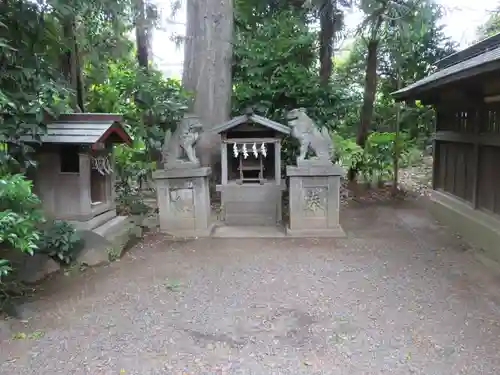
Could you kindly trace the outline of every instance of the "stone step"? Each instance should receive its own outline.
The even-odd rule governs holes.
[[[109,262],[110,258],[114,259],[118,258],[129,241],[131,235],[131,231],[134,226],[129,217],[125,216],[117,216],[91,231],[81,231],[80,234],[85,242],[85,246],[78,258],[77,261],[88,266],[95,266]]]
[[[102,236],[111,241],[116,234],[116,232],[120,232],[123,230],[130,228],[130,220],[128,216],[118,216],[106,222],[100,226],[94,229],[93,232]]]
[[[281,238],[286,236],[284,229],[282,227],[270,225],[271,226],[235,226],[223,225],[215,228],[214,232],[211,237],[222,238]]]

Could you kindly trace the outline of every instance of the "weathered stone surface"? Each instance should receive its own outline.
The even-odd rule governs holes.
[[[289,217],[290,221],[287,231],[288,236],[305,237],[343,237],[345,234],[342,229],[339,222],[340,196],[340,179],[343,174],[343,170],[338,165],[334,165],[330,163],[323,163],[323,165],[306,160],[299,163],[298,167],[290,166],[287,167],[287,174],[290,178],[289,189],[289,205],[290,213]]]
[[[138,225],[135,225],[130,229],[129,234],[129,238],[133,237],[137,238],[141,238],[143,235],[144,231],[143,227]]]
[[[92,231],[81,231],[79,233],[85,244],[83,249],[80,253],[77,259],[77,263],[84,264],[90,266],[96,266],[108,263],[109,261],[109,252],[113,245],[111,242],[102,236]]]
[[[310,117],[306,113],[304,108],[292,109],[287,115],[288,124],[292,129],[292,136],[300,142],[300,153],[297,159],[297,163],[305,160],[307,152],[311,149],[315,154],[315,159],[326,163],[331,161],[334,151],[334,147],[332,139],[326,127],[319,129]]]
[[[195,168],[200,166],[194,147],[199,137],[199,134],[203,128],[198,117],[192,114],[186,114],[174,132],[172,133],[170,129],[166,130],[162,153],[162,157],[164,166],[173,167],[193,167]]]
[[[60,270],[60,265],[55,261],[51,258],[44,254],[37,253],[32,256],[26,256],[20,270],[20,279],[26,283],[36,283],[41,281],[47,277],[51,274],[56,272]]]
[[[208,177],[211,172],[211,168],[207,167],[200,168],[185,169],[169,169],[156,171],[153,175],[156,184],[157,198],[159,210],[160,231],[179,237],[197,237],[210,235],[211,231],[210,219],[211,211],[208,181]]]
[[[157,214],[153,214],[155,215],[150,215],[144,218],[141,224],[141,226],[150,231],[155,230],[158,228],[159,228],[159,218]]]

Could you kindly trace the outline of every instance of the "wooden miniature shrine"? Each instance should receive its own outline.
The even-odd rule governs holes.
[[[281,221],[281,198],[285,185],[281,178],[281,140],[284,135],[290,134],[290,129],[286,126],[253,113],[249,113],[235,118],[213,129],[215,133],[221,134],[221,184],[217,186],[217,191],[221,192],[222,214],[225,225],[274,225]]]
[[[34,184],[34,190],[40,198],[45,212],[48,217],[70,221],[79,229],[92,230],[117,217],[115,199],[114,176],[111,148],[113,143],[130,143],[131,139],[122,126],[122,116],[111,114],[76,113],[61,115],[57,120],[48,122],[46,132],[39,134],[41,143],[37,141],[34,145],[36,151],[35,158],[39,165],[31,177]],[[29,143],[34,138],[27,136],[23,140]]]

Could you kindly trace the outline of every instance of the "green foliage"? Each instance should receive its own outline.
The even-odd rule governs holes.
[[[129,191],[123,190],[118,192],[117,204],[118,204],[117,208],[118,212],[122,215],[144,215],[150,211],[150,207],[144,203],[144,195],[139,191]]]
[[[253,1],[237,1],[235,7],[235,42],[233,52],[233,92],[232,105],[234,114],[239,114],[249,106],[263,115],[276,121],[285,122],[285,111],[294,108],[303,107],[318,126],[325,126],[331,130],[339,130],[343,125],[341,119],[353,110],[346,86],[338,85],[321,85],[317,70],[317,35],[310,27],[311,13],[304,9],[301,4],[282,1],[273,1],[271,5]],[[290,137],[284,140],[282,147],[282,155],[283,165],[293,163],[297,152],[297,142]]]
[[[75,259],[78,251],[82,249],[83,245],[83,242],[73,226],[67,222],[59,220],[56,220],[46,225],[41,234],[38,244],[38,251],[45,254],[62,263],[69,264]]]
[[[336,147],[336,158],[338,163],[346,170],[357,165],[361,166],[359,173],[361,178],[367,182],[374,182],[391,180],[393,177],[393,164],[397,153],[399,164],[404,167],[420,161],[421,153],[416,147],[414,142],[410,139],[407,133],[383,132],[372,132],[368,138],[364,149],[357,145],[354,138],[344,138],[338,134],[333,134],[333,140]]]
[[[278,121],[284,121],[283,111],[295,107],[304,107],[317,125],[326,126],[342,140],[336,139],[335,143],[342,163],[347,169],[362,161],[370,164],[365,167],[366,179],[374,178],[374,170],[380,168],[379,174],[385,178],[391,173],[392,159],[388,134],[394,132],[397,120],[415,146],[405,142],[403,148],[423,147],[425,140],[433,131],[434,113],[432,109],[417,105],[397,106],[390,94],[398,88],[424,77],[430,73],[434,62],[453,52],[454,46],[444,34],[438,23],[443,11],[433,0],[426,0],[421,2],[407,1],[388,6],[385,1],[369,0],[361,3],[367,17],[360,29],[365,29],[364,37],[370,37],[370,31],[377,32],[375,36],[380,42],[378,53],[378,88],[375,98],[373,119],[369,130],[375,133],[366,152],[357,147],[353,138],[357,131],[365,81],[366,41],[358,34],[348,52],[335,56],[335,69],[331,84],[325,87],[320,85],[317,69],[318,53],[318,35],[310,28],[310,23],[317,19],[321,3],[316,3],[313,13],[303,9],[304,2],[289,2],[273,1],[264,5],[255,1],[237,2],[235,8],[236,42],[234,46],[233,79],[233,110],[235,114],[251,105],[264,115]],[[296,152],[296,145],[293,139],[285,139],[282,149],[284,163],[292,162]],[[382,13],[390,17],[383,17],[379,29],[374,29],[377,18]],[[400,156],[403,163],[406,153],[405,148]],[[398,13],[397,22],[390,19]]]
[[[317,57],[315,46],[317,35],[309,29],[303,9],[284,7],[266,8],[267,11],[256,12],[254,7],[249,9],[249,4],[236,5],[236,41],[234,47],[233,76],[233,111],[238,114],[247,107],[253,107],[267,117],[283,121],[283,110],[301,107],[307,108],[309,115],[321,125],[333,126],[333,121],[339,117],[338,108],[343,98],[343,89],[339,87],[321,87],[315,66]]]
[[[396,133],[390,132],[373,132],[368,138],[365,148],[365,159],[363,163],[363,168],[361,172],[364,177],[367,181],[380,181],[392,179],[392,165],[394,158],[395,143],[397,140],[400,145],[402,140],[396,138]]]
[[[487,20],[484,24],[480,26],[477,33],[480,40],[484,39],[497,34],[500,33],[500,5],[495,10],[491,11]]]
[[[40,238],[40,233],[38,229],[38,225],[43,222],[43,217],[39,207],[40,203],[38,197],[32,193],[32,183],[20,174],[11,175],[7,174],[0,177],[0,252],[2,248],[12,248],[32,255],[38,247],[38,242]],[[6,261],[0,258],[2,265],[2,275],[9,271]]]
[[[152,171],[156,168],[156,163],[150,161],[145,146],[139,142],[134,142],[132,147],[121,145],[115,148],[115,170],[117,174],[117,179],[115,186],[117,193],[117,208],[121,215],[137,214],[138,215],[143,214],[149,211],[149,207],[144,204],[144,199],[142,191],[144,187],[148,187]]]
[[[430,108],[412,104],[398,108],[391,94],[396,90],[423,78],[432,72],[434,62],[455,51],[456,45],[445,35],[439,22],[443,14],[443,9],[432,0],[425,0],[416,3],[412,1],[400,2],[399,8],[383,10],[386,12],[403,12],[404,17],[397,17],[397,21],[390,22],[391,17],[386,17],[377,35],[379,40],[377,78],[378,84],[375,98],[373,118],[370,128],[371,131],[393,131],[396,127],[396,113],[400,110],[400,128],[410,133],[411,137],[422,140],[430,136],[433,130],[434,120],[434,111]],[[342,128],[347,130],[344,135],[355,134],[359,121],[359,111],[365,79],[366,55],[366,41],[359,36],[352,43],[350,50],[338,60],[334,80],[339,85],[348,85],[351,89],[352,95],[351,108],[341,120]],[[369,7],[378,8],[384,2],[377,0],[369,0],[365,2],[368,20],[363,24],[369,28],[369,23],[375,21],[369,13],[375,11]],[[415,12],[408,11],[415,8]]]
[[[0,162],[3,167],[9,165],[18,169],[26,167],[22,164],[29,159],[27,155],[30,149],[19,143],[19,137],[25,134],[31,134],[44,124],[45,115],[55,115],[67,109],[69,91],[60,73],[54,67],[51,58],[56,58],[63,45],[59,35],[59,25],[56,19],[50,15],[40,11],[40,7],[35,2],[13,1],[5,1],[0,4],[0,61],[2,61],[2,72],[0,79],[0,144],[9,141],[15,143],[18,147],[11,147],[8,153],[0,151]]]
[[[37,247],[36,243],[39,238],[39,234],[35,229],[35,224],[30,218],[18,213],[16,213],[10,210],[7,210],[0,213],[0,244],[5,244],[16,249],[26,252],[32,255]]]
[[[132,186],[141,187],[147,180],[150,176],[151,172],[155,169],[155,163],[148,160],[148,157],[146,147],[139,142],[134,142],[133,146],[120,145],[115,148],[115,168],[118,178],[116,184],[118,191],[126,189],[130,190]]]
[[[359,163],[363,160],[364,154],[363,148],[356,143],[354,138],[344,138],[340,135],[338,133],[334,133],[332,137],[335,147],[336,158],[336,162],[346,170],[350,169]]]
[[[107,74],[104,80],[97,82],[97,77],[89,89],[87,106],[91,111],[100,112],[119,113],[123,115],[134,141],[132,146],[122,145],[118,146],[114,149],[117,177],[117,187],[119,202],[123,212],[136,211],[140,201],[138,190],[151,178],[151,173],[155,168],[166,130],[174,128],[176,123],[181,119],[187,108],[188,94],[182,90],[180,83],[176,80],[164,78],[160,72],[151,69],[147,72],[139,68],[135,60],[124,58],[118,61],[109,61],[107,68]],[[91,68],[87,75],[92,78],[95,72]],[[128,204],[134,205],[133,210]]]
[[[89,111],[98,112],[118,113],[122,114],[132,134],[136,140],[142,142],[138,147],[144,147],[148,150],[159,150],[166,130],[172,128],[182,117],[187,107],[188,95],[182,89],[179,81],[164,78],[160,72],[152,69],[147,72],[140,68],[135,61],[129,58],[124,58],[118,61],[108,61],[106,79],[99,81],[98,75],[101,71],[90,69],[87,73],[88,77],[95,77],[94,83],[89,87],[87,107]]]

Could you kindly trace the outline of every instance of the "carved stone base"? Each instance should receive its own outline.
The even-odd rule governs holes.
[[[287,235],[294,237],[341,237],[346,236],[339,223],[340,180],[344,173],[340,166],[332,164],[320,163],[315,160],[310,162],[306,160],[298,166],[287,166],[287,175],[289,179],[289,198],[290,220]]]
[[[232,183],[225,185],[216,185],[217,191],[221,192],[222,214],[225,225],[234,226],[275,226],[282,221],[281,202],[284,185],[277,185],[274,181],[262,184],[242,184]]]
[[[176,237],[206,237],[211,235],[212,229],[210,221],[210,203],[208,178],[211,172],[211,168],[207,167],[183,169],[177,168],[156,171],[153,175],[156,185],[159,213],[160,231]]]
[[[164,170],[179,169],[191,169],[200,168],[200,163],[194,163],[189,161],[179,160],[173,160],[166,163],[164,163],[164,167],[163,168]]]

